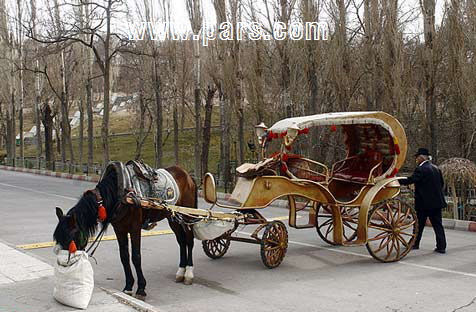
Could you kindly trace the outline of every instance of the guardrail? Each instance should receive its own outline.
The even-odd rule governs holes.
[[[47,162],[44,158],[40,158],[39,160],[35,157],[25,157],[23,162],[21,158],[17,158],[14,160],[9,160],[5,159],[0,162],[1,165],[30,169],[35,169],[44,170],[48,169],[54,171],[75,174],[81,174],[88,175],[90,174],[101,175],[103,169],[103,165],[99,163],[94,163],[91,167],[86,163],[81,164],[69,162],[54,161],[51,166],[47,166]]]

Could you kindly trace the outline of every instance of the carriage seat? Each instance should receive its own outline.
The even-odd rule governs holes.
[[[310,180],[316,182],[326,182],[326,174],[318,174],[320,173],[311,169],[311,163],[307,159],[299,157],[290,157],[286,163],[290,172],[297,178]]]
[[[236,171],[239,177],[240,176],[248,178],[270,174],[271,170],[275,170],[280,160],[276,158],[267,158],[255,164],[245,163],[236,168]]]
[[[340,161],[344,163],[339,167],[333,170],[332,178],[335,178],[358,183],[368,183],[370,178],[378,176],[382,174],[382,164],[383,158],[382,153],[374,150],[369,150],[360,155],[352,156],[342,161]],[[334,168],[335,167],[340,162],[338,162],[334,164]]]

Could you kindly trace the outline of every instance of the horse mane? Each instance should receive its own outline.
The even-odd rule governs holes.
[[[69,220],[74,216],[77,225],[81,231],[89,237],[93,236],[97,232],[98,226],[98,205],[96,197],[94,193],[86,191],[75,205],[67,212],[65,220],[59,223],[53,235],[56,242],[64,242],[70,240],[69,235],[68,224]],[[117,173],[114,171],[110,171],[96,186],[100,193],[103,200],[103,204],[106,209],[107,215],[106,220],[102,222],[102,227],[107,227],[117,208],[118,197],[117,190]]]

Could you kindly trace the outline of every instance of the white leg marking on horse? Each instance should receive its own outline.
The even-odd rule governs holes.
[[[193,282],[194,275],[193,272],[193,266],[186,266],[186,268],[184,278],[184,284],[189,285],[191,285]]]
[[[176,282],[180,282],[184,281],[184,277],[186,270],[186,268],[180,267],[179,267],[178,271],[176,273]]]

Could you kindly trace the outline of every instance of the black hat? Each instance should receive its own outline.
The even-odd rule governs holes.
[[[414,156],[424,155],[429,156],[430,154],[428,149],[426,148],[419,148],[417,152]]]

